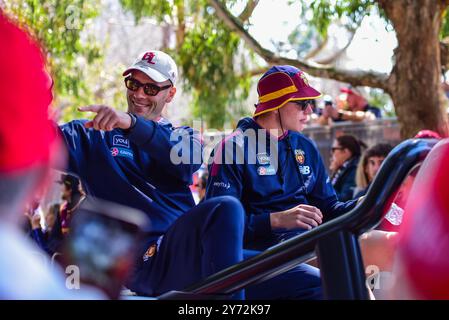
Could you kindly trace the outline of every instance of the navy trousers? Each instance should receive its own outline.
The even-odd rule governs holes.
[[[181,290],[203,279],[208,276],[243,260],[243,240],[245,212],[241,204],[236,198],[228,196],[221,196],[204,201],[183,215],[172,225],[164,236],[155,255],[138,265],[128,285],[129,289],[141,295],[156,296],[171,290]],[[232,297],[236,299],[243,299],[244,294],[241,290]]]
[[[238,200],[229,196],[222,196],[209,199],[201,203],[183,215],[172,225],[164,236],[156,253],[146,261],[140,263],[127,287],[140,295],[157,296],[171,290],[181,290],[201,280],[210,275],[261,252],[253,250],[243,250],[243,239],[245,215],[244,209]],[[318,299],[322,298],[319,270],[306,264],[300,264],[295,268],[257,285],[252,285],[234,294],[231,298],[238,299]]]

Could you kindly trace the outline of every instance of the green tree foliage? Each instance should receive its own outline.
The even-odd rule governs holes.
[[[99,14],[99,1],[71,0],[25,0],[21,1],[3,0],[1,4],[4,11],[37,38],[45,52],[49,70],[54,80],[54,94],[56,99],[55,104],[59,106],[64,105],[71,106],[62,111],[62,115],[65,120],[76,115],[76,105],[91,103],[94,96],[93,86],[87,84],[85,80],[87,71],[97,68],[101,63],[101,51],[93,37],[88,35],[83,40],[82,33],[87,23]]]
[[[133,13],[137,23],[143,17],[154,17],[159,22],[164,22],[167,18],[171,18],[172,14],[173,6],[172,1],[162,0],[120,0],[121,5],[126,9]]]
[[[211,9],[204,0],[183,0],[169,1],[147,0],[120,0],[122,6],[133,13],[137,21],[144,16],[150,16],[161,22],[170,23],[177,29],[177,38],[176,49],[170,52],[177,61],[184,80],[184,89],[193,93],[193,115],[196,119],[201,118],[212,128],[222,129],[226,122],[231,122],[243,115],[242,106],[242,101],[248,97],[251,81],[251,77],[248,71],[248,60],[251,61],[251,55],[243,56],[240,44],[240,39],[218,20]]]
[[[448,10],[447,8],[443,15],[442,28],[441,26],[440,34],[440,38],[443,39],[448,38],[449,36],[449,15]]]
[[[364,17],[372,13],[372,9],[375,4],[375,0],[317,0],[311,1],[301,1],[302,7],[302,11],[305,13],[312,13],[309,16],[309,21],[311,25],[315,26],[319,33],[325,38],[329,27],[332,22],[345,18],[346,26],[350,29],[354,30],[357,29]],[[307,17],[307,15],[303,15],[303,17]]]
[[[185,79],[184,87],[194,91],[194,115],[197,119],[201,115],[211,128],[222,128],[225,121],[231,120],[236,116],[241,116],[241,112],[237,112],[239,103],[249,95],[250,80],[244,58],[237,55],[240,41],[237,35],[230,32],[223,26],[210,14],[205,12],[205,18],[196,25],[194,29],[189,31],[178,53],[178,57]]]

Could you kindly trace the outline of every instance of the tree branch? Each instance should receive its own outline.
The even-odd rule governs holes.
[[[338,70],[332,67],[320,65],[313,63],[307,63],[300,60],[292,59],[278,56],[273,52],[262,47],[259,42],[252,37],[243,26],[238,19],[231,14],[220,2],[219,0],[209,0],[209,2],[216,11],[218,17],[233,31],[237,33],[242,37],[246,44],[260,56],[269,64],[286,64],[295,66],[299,68],[313,76],[318,77],[332,79],[349,83],[355,86],[358,85],[379,88],[386,90],[388,89],[387,83],[388,79],[388,74],[383,73],[360,71]]]
[[[353,40],[355,36],[355,31],[352,31],[350,38],[345,46],[329,57],[315,62],[325,65],[329,64],[333,64],[346,50],[349,47]]]
[[[327,34],[326,34],[325,38],[319,44],[319,45],[308,53],[307,54],[304,58],[305,60],[310,59],[317,55],[320,51],[321,52],[328,42],[329,38]]]
[[[243,23],[247,22],[247,21],[251,16],[254,10],[258,4],[259,0],[249,0],[247,3],[247,4],[244,9],[239,16],[238,19]]]

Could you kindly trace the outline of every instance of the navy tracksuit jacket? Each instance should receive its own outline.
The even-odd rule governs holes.
[[[206,198],[225,195],[233,196],[241,200],[246,212],[245,241],[245,247],[257,250],[262,250],[304,230],[272,232],[269,217],[270,212],[287,210],[299,204],[309,204],[317,207],[322,211],[325,221],[345,213],[355,206],[356,201],[339,202],[331,183],[318,150],[312,140],[297,132],[290,132],[278,139],[268,133],[258,134],[258,130],[262,128],[251,118],[244,118],[239,122],[236,130],[214,149],[214,162],[210,167]],[[278,152],[271,152],[269,147],[273,145],[274,139],[278,140]],[[231,160],[232,164],[225,164]],[[250,134],[255,131],[254,137]]]
[[[244,212],[239,202],[229,197],[221,197],[194,207],[194,200],[189,188],[193,173],[201,166],[202,145],[199,135],[188,127],[174,128],[165,119],[157,122],[138,117],[135,127],[128,131],[117,129],[107,132],[84,128],[85,120],[76,120],[60,126],[69,154],[69,164],[68,171],[77,175],[81,180],[88,194],[103,199],[139,209],[148,215],[151,222],[145,239],[140,248],[136,248],[138,259],[132,276],[127,285],[131,290],[144,295],[157,295],[170,290],[179,290],[203,278],[243,259],[242,252]],[[153,255],[152,247],[157,243],[158,251]],[[236,297],[241,298],[243,292],[239,292]]]
[[[206,195],[207,199],[226,195],[240,199],[246,212],[244,249],[244,257],[249,258],[271,246],[300,233],[305,230],[271,230],[270,212],[287,210],[299,204],[309,204],[317,207],[322,211],[325,221],[342,214],[355,206],[355,201],[343,203],[338,201],[323,164],[320,154],[312,141],[298,132],[290,132],[278,139],[265,131],[259,132],[260,127],[252,118],[244,118],[239,122],[236,130],[215,147],[212,155],[214,160],[210,166]],[[253,299],[322,299],[322,294],[319,270],[307,264],[300,264],[294,268],[275,277],[246,289],[246,297]],[[274,151],[277,143],[278,152]]]

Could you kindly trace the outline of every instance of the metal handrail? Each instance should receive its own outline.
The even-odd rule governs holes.
[[[319,242],[343,231],[356,238],[361,234],[373,228],[381,222],[385,207],[388,202],[390,195],[398,189],[410,171],[422,162],[432,148],[439,141],[431,139],[411,139],[403,142],[393,149],[383,163],[368,191],[364,200],[352,210],[345,214],[321,225],[307,232],[301,234],[270,248],[257,255],[214,274],[182,291],[182,297],[185,298],[185,294],[202,295],[229,295],[251,284],[259,283],[291,269],[300,263],[304,262],[315,256],[315,250]],[[158,298],[175,299],[180,296],[181,292],[170,292]],[[354,241],[349,241],[352,250],[359,250],[358,243],[354,246]],[[363,295],[352,295],[352,297],[363,297]],[[359,251],[357,259],[361,260]],[[354,265],[360,265],[359,261]],[[357,252],[353,255],[357,256]]]

